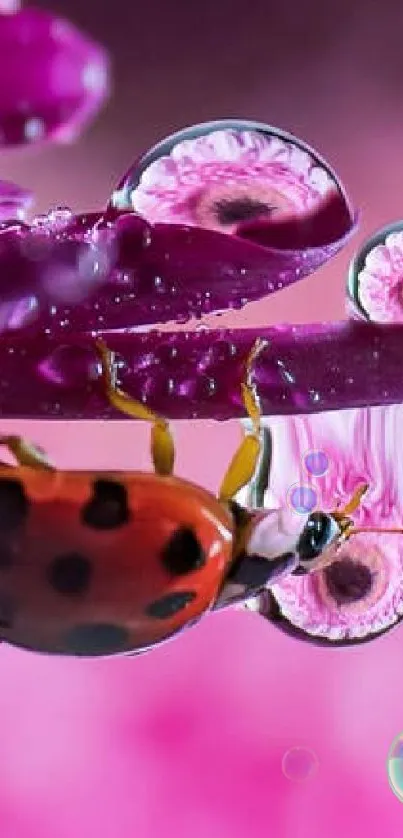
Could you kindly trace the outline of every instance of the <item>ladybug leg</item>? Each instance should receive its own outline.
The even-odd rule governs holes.
[[[261,428],[260,423],[261,413],[257,395],[251,379],[252,375],[253,365],[260,353],[267,345],[266,341],[258,339],[254,344],[247,358],[245,368],[245,378],[241,385],[242,401],[247,414],[252,423],[252,431],[243,439],[232,460],[223,479],[218,496],[221,501],[227,502],[234,498],[242,488],[250,482],[254,475],[261,450]]]
[[[4,445],[9,451],[20,466],[29,467],[33,469],[40,470],[54,471],[54,467],[48,461],[45,453],[39,448],[33,445],[19,436],[9,435],[11,436],[0,436],[0,445]]]
[[[118,388],[116,384],[116,369],[114,361],[114,354],[110,351],[102,340],[98,338],[96,345],[102,368],[102,373],[107,399],[112,406],[119,411],[138,420],[148,421],[152,424],[151,439],[151,452],[155,473],[162,475],[171,475],[173,470],[175,455],[175,449],[172,435],[167,420],[155,413],[139,401],[135,400]]]

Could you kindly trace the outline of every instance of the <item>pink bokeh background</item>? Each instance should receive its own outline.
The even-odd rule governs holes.
[[[0,651],[0,838],[158,838],[261,838],[333,838],[338,835],[397,838],[403,829],[403,808],[387,786],[386,759],[391,740],[403,729],[403,628],[362,648],[333,651],[314,648],[278,634],[255,614],[221,613],[149,656],[89,662],[43,658],[6,648]],[[251,5],[237,0],[217,0],[134,3],[130,0],[50,0],[41,6],[69,17],[112,51],[115,65],[114,95],[108,107],[76,146],[31,153],[14,152],[1,155],[1,176],[36,191],[38,212],[60,203],[81,211],[102,206],[122,174],[139,152],[177,128],[207,119],[234,116],[264,121],[293,132],[318,149],[340,173],[362,215],[361,231],[347,249],[316,276],[272,298],[220,319],[220,324],[252,325],[344,317],[344,285],[349,258],[367,234],[402,215],[403,79],[402,34],[403,6],[396,0],[326,3],[302,0],[294,4],[257,0]],[[61,467],[148,467],[147,430],[139,425],[3,422],[1,432],[22,432],[43,446]],[[178,473],[215,489],[241,431],[236,423],[216,424],[177,424]],[[297,786],[281,774],[283,753],[297,744],[311,748],[319,755],[319,773],[308,782]]]

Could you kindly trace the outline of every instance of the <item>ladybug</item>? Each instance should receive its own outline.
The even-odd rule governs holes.
[[[244,406],[252,424],[252,432],[244,438],[224,477],[218,497],[203,488],[173,475],[174,445],[167,421],[120,390],[117,385],[115,358],[102,341],[97,341],[105,396],[116,409],[137,419],[151,421],[153,473],[121,472],[58,471],[43,452],[17,436],[2,436],[0,441],[14,456],[17,466],[0,463],[0,639],[20,648],[51,654],[88,657],[144,653],[199,620],[206,612],[244,601],[263,590],[285,573],[310,571],[318,566],[327,547],[347,531],[348,519],[320,512],[311,514],[296,527],[287,522],[284,510],[243,509],[233,498],[252,480],[261,450],[260,411],[251,379],[253,363],[264,344],[256,342],[247,359],[242,392]]]

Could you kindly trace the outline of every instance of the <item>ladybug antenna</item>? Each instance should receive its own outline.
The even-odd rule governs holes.
[[[356,490],[346,505],[330,513],[333,518],[339,525],[342,539],[345,540],[349,539],[351,536],[362,533],[374,533],[397,534],[403,534],[403,528],[360,527],[355,527],[353,522],[350,516],[359,508],[362,499],[369,487],[369,484],[363,484]]]

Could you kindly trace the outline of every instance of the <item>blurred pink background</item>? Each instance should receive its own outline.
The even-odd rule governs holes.
[[[229,613],[211,617],[187,634],[148,657],[91,662],[48,659],[5,648],[0,652],[0,838],[158,838],[261,838],[321,838],[341,835],[398,838],[403,829],[403,808],[387,786],[386,757],[393,738],[403,729],[403,628],[361,648],[334,652],[310,647],[276,633],[254,614]],[[261,120],[295,133],[318,149],[339,172],[362,214],[361,232],[348,248],[316,276],[266,301],[219,320],[233,325],[343,318],[344,284],[349,258],[368,233],[401,216],[403,121],[402,3],[341,0],[336,4],[299,0],[294,4],[217,0],[134,3],[130,0],[50,0],[40,5],[70,18],[111,50],[115,65],[113,99],[78,145],[32,153],[12,152],[1,156],[1,175],[37,192],[39,212],[61,203],[80,211],[100,207],[135,156],[164,135],[188,124],[214,118],[234,116]],[[11,426],[42,444],[61,467],[148,467],[147,432],[142,426],[19,423]],[[240,432],[236,423],[217,425],[176,425],[179,473],[215,489]],[[318,775],[300,786],[283,777],[280,763],[286,750],[299,744],[314,749],[319,759]]]

